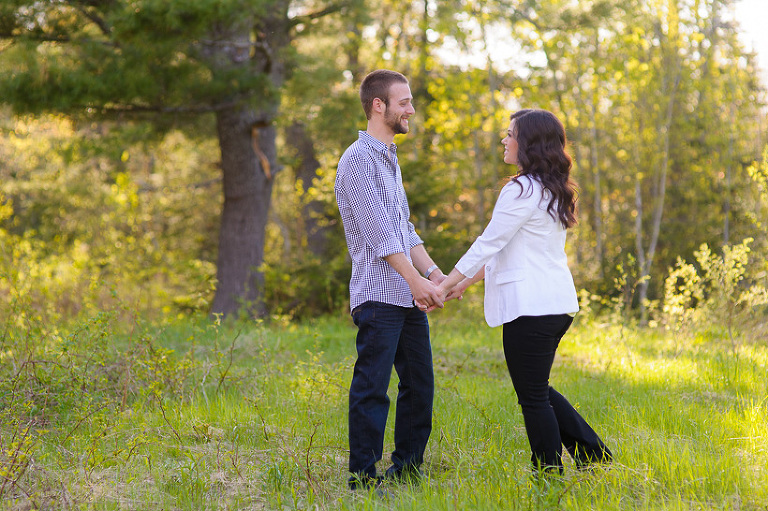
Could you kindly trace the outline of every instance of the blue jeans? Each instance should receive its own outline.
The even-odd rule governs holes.
[[[571,325],[573,318],[566,314],[543,316],[523,316],[503,325],[504,352],[508,368],[521,408],[532,453],[531,458],[534,468],[563,472],[562,445],[567,449],[579,468],[593,463],[611,461],[612,454],[592,428],[564,397],[549,385],[550,372],[560,340]]]
[[[349,469],[353,476],[362,479],[376,477],[376,462],[382,458],[384,437],[389,408],[388,388],[393,365],[399,377],[394,434],[395,449],[391,457],[395,469],[419,466],[423,461],[424,452],[432,427],[432,415],[434,391],[434,379],[428,321],[425,313],[414,307],[406,308],[369,300],[353,310],[352,317],[359,330],[356,339],[357,359],[349,392],[349,444],[350,448]]]

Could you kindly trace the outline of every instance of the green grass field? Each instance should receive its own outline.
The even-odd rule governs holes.
[[[174,510],[225,509],[426,509],[588,509],[611,510],[768,509],[768,347],[765,342],[735,346],[713,335],[680,336],[658,330],[641,330],[579,317],[562,342],[551,381],[579,409],[615,453],[615,464],[589,472],[577,472],[568,459],[565,477],[536,485],[529,476],[529,452],[522,419],[501,352],[501,330],[486,327],[479,304],[471,299],[430,316],[437,389],[433,431],[423,468],[429,477],[419,485],[389,485],[389,498],[347,490],[347,388],[352,374],[355,329],[348,315],[297,324],[278,321],[224,325],[190,319],[159,326],[136,323],[130,328],[118,327],[113,316],[103,313],[67,332],[43,325],[5,327],[0,348],[0,435],[0,508],[9,510],[54,509]],[[381,470],[386,469],[392,445],[391,415]],[[394,373],[391,386],[392,413],[397,379]]]

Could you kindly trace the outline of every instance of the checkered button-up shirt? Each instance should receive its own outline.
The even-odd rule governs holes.
[[[410,213],[394,144],[388,146],[364,131],[360,131],[358,140],[347,149],[339,161],[335,185],[335,194],[344,227],[346,240],[352,261],[352,276],[350,282],[350,305],[352,309],[367,301],[377,301],[398,306],[413,307],[413,297],[406,281],[383,257],[402,252],[411,261],[410,248],[423,243],[409,219]]]

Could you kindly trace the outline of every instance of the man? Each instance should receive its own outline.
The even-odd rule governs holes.
[[[431,431],[434,382],[427,312],[443,304],[436,287],[445,277],[429,256],[409,219],[410,214],[394,143],[394,135],[409,132],[409,118],[415,113],[408,81],[402,74],[387,70],[378,70],[369,74],[361,84],[360,97],[367,120],[367,131],[359,131],[359,138],[345,152],[339,162],[335,186],[336,197],[353,266],[350,284],[350,305],[354,322],[359,329],[356,339],[357,357],[349,393],[350,489],[373,487],[381,481],[376,472],[376,462],[382,458],[384,434],[389,407],[387,392],[393,365],[399,377],[394,436],[395,449],[391,456],[392,465],[384,476],[397,480],[419,476],[425,448]]]

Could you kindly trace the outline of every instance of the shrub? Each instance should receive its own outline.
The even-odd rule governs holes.
[[[752,337],[749,331],[756,332],[764,326],[765,308],[768,303],[768,292],[763,284],[767,275],[758,263],[749,264],[751,238],[747,238],[741,244],[723,247],[722,255],[714,254],[707,244],[703,244],[695,254],[698,267],[679,258],[676,265],[665,280],[665,294],[663,310],[663,323],[669,329],[679,334],[685,334],[692,329],[708,331],[717,335],[726,336],[735,349],[741,337]]]

